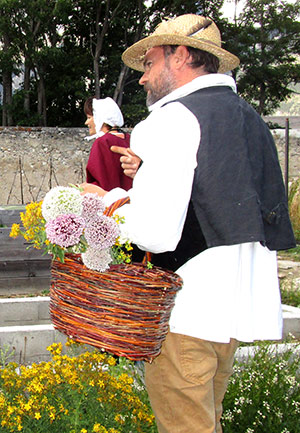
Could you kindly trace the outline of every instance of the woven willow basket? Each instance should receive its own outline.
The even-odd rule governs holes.
[[[180,277],[173,273],[157,267],[149,269],[143,264],[112,265],[108,271],[102,273],[87,269],[81,262],[80,257],[66,257],[64,264],[54,260],[52,267],[52,280],[50,294],[50,311],[52,322],[57,329],[71,337],[76,341],[97,347],[119,356],[124,356],[130,359],[150,361],[160,353],[162,343],[168,331],[168,324],[171,311],[174,305],[175,296],[182,284]]]
[[[171,311],[174,305],[176,293],[182,287],[182,280],[177,274],[154,266],[151,270],[145,264],[128,264],[112,265],[108,271],[102,273],[88,269],[82,264],[80,256],[74,255],[65,256],[65,263],[55,260],[52,265],[52,278],[50,294],[50,313],[52,322],[56,328],[78,342],[88,344],[107,351],[113,354],[126,357],[132,360],[143,360],[151,362],[160,352],[162,343],[166,337]]]

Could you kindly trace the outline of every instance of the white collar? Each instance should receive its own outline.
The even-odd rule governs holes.
[[[104,134],[105,136],[105,132],[101,131],[93,135],[84,137],[84,139],[88,141],[92,140],[96,140],[98,138],[103,136]]]
[[[235,81],[231,76],[224,74],[214,73],[216,74],[208,74],[197,77],[193,80],[182,86],[176,89],[156,102],[152,105],[148,107],[149,111],[153,111],[154,109],[159,108],[165,103],[185,96],[199,89],[204,88],[215,86],[230,86],[235,93],[237,91]]]

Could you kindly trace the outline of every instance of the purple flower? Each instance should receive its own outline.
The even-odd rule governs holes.
[[[98,215],[103,213],[105,209],[105,206],[102,198],[100,198],[97,194],[93,193],[87,193],[83,196],[83,200],[82,203],[83,207],[82,216],[86,222],[87,223],[91,221],[93,219]]]
[[[114,245],[116,239],[120,234],[120,230],[115,220],[105,215],[97,216],[87,225],[85,231],[85,237],[87,242],[90,246],[94,248],[103,249],[108,248]]]
[[[59,215],[54,219],[49,221],[46,225],[46,234],[49,241],[62,247],[67,247],[72,246],[78,243],[83,232],[84,228],[84,222],[83,218],[74,214],[68,214],[64,215]]]

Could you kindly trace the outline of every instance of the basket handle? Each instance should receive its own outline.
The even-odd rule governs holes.
[[[109,206],[105,209],[104,214],[111,217],[115,211],[116,210],[121,207],[125,204],[130,203],[130,199],[127,195],[127,197],[120,199],[116,201]],[[151,261],[151,253],[149,252],[145,252],[145,255],[142,261],[142,264],[146,265],[147,263]]]
[[[116,201],[109,206],[105,209],[104,214],[110,217],[112,216],[116,209],[117,209],[123,206],[124,204],[129,203],[130,203],[130,199],[127,195],[127,197],[120,199]]]

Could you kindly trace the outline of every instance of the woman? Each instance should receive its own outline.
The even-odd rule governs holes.
[[[91,97],[86,100],[84,107],[84,111],[87,117],[85,124],[89,129],[89,139],[95,139],[91,149],[86,169],[86,183],[93,184],[99,186],[107,191],[117,187],[120,187],[126,190],[130,189],[132,185],[132,179],[124,174],[120,161],[120,155],[111,151],[111,147],[115,146],[127,149],[129,147],[130,135],[123,132],[120,128],[124,124],[123,116],[118,106],[112,98],[98,99]]]

